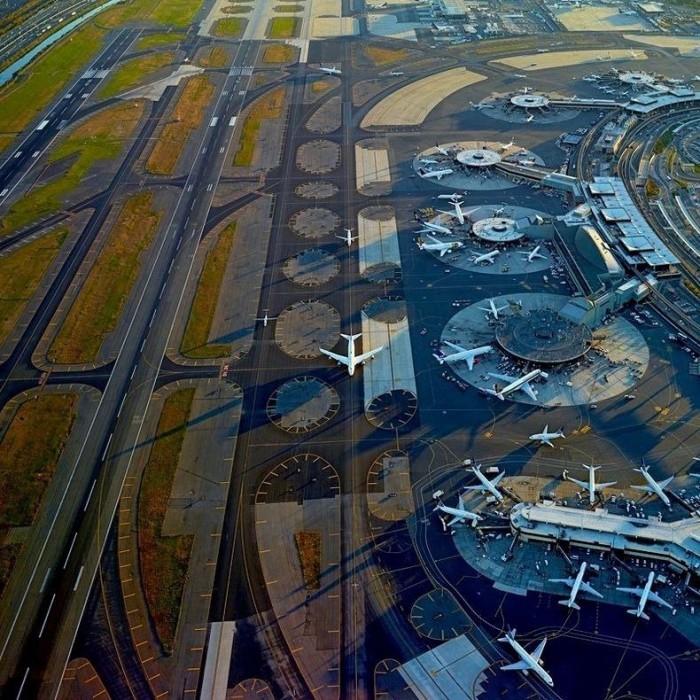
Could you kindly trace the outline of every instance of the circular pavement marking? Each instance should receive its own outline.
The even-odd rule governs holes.
[[[286,260],[283,267],[284,274],[291,281],[299,285],[312,287],[326,283],[338,274],[340,267],[340,262],[336,256],[321,249],[308,249]]]
[[[441,588],[432,591],[420,597],[414,604],[411,610],[410,617],[411,623],[420,635],[427,638],[442,641],[454,638],[468,631],[472,625],[457,601],[450,592]]]
[[[323,425],[332,419],[338,411],[340,403],[339,397],[335,389],[321,379],[310,376],[305,376],[292,379],[276,389],[268,400],[266,409],[268,417],[277,427],[291,433],[309,432]]]
[[[312,358],[321,356],[320,346],[330,349],[337,343],[341,328],[340,315],[336,309],[321,301],[302,301],[294,304],[283,311],[278,318],[275,330],[275,340],[282,351],[294,358]]]
[[[289,225],[293,232],[304,238],[317,239],[326,236],[339,228],[341,221],[340,216],[331,210],[324,208],[310,208],[299,211],[293,214],[289,221]]]

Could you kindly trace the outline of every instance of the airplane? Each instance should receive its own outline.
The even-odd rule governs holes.
[[[512,648],[516,651],[521,660],[515,663],[507,665],[501,667],[501,670],[520,670],[527,674],[532,671],[549,686],[553,688],[554,684],[552,677],[545,670],[541,661],[541,656],[547,641],[547,636],[543,639],[532,653],[528,653],[515,639],[516,629],[508,631],[505,636],[498,640],[502,642],[508,642]]]
[[[387,7],[388,3],[389,2],[382,2],[384,3],[376,4],[370,4],[368,5],[368,9],[373,9],[371,10],[378,9],[382,9]]]
[[[548,433],[548,423],[542,432],[531,435],[529,437],[530,440],[539,440],[542,445],[546,444],[551,447],[555,447],[551,441],[551,440],[559,438],[565,438],[565,436],[562,429],[560,429],[556,432]]]
[[[533,262],[536,258],[545,259],[547,257],[539,252],[541,247],[542,246],[538,245],[531,251],[521,251],[527,263]]]
[[[357,240],[360,236],[352,236],[352,229],[346,227],[345,231],[345,235],[336,235],[335,237],[340,239],[346,241],[347,246],[350,247],[352,243],[352,241]]]
[[[458,496],[458,502],[456,508],[446,506],[440,501],[436,507],[436,509],[448,515],[452,515],[454,517],[446,524],[446,528],[450,528],[457,523],[464,523],[467,519],[474,525],[479,521],[483,520],[483,518],[477,514],[469,511],[464,508],[461,496]]]
[[[527,75],[523,74],[513,74],[513,77],[519,79],[523,79],[527,78]]]
[[[597,591],[589,584],[583,581],[583,577],[588,563],[582,562],[578,573],[575,578],[559,579],[548,579],[553,583],[563,583],[571,588],[571,592],[569,598],[565,600],[559,600],[558,603],[580,611],[580,606],[575,602],[579,589],[602,599],[604,596]]]
[[[461,203],[462,199],[462,195],[456,192],[449,194],[443,194],[437,195],[437,199],[449,200],[451,202],[455,202],[459,201]]]
[[[630,48],[629,50],[631,55],[633,59],[637,59],[638,57],[639,56],[643,54],[643,52],[636,52]]]
[[[424,227],[430,232],[437,233],[441,233],[449,235],[453,233],[451,229],[447,227],[442,225],[429,222],[421,222]]]
[[[396,77],[400,77],[404,75],[404,72],[402,71],[390,71],[389,76]]]
[[[493,480],[489,480],[481,471],[481,465],[477,465],[470,467],[473,474],[478,478],[480,483],[478,484],[465,487],[466,490],[479,490],[482,494],[486,491],[490,492],[498,501],[503,502],[504,497],[496,487],[505,474],[505,471],[499,473]]]
[[[618,591],[630,593],[640,597],[639,603],[636,609],[627,609],[628,613],[648,621],[650,619],[648,615],[644,610],[647,602],[650,600],[672,610],[673,606],[651,590],[654,579],[654,571],[650,571],[646,584],[643,588],[633,588],[617,587]]]
[[[592,506],[595,501],[595,495],[603,489],[614,485],[618,482],[595,483],[595,473],[600,467],[583,464],[582,466],[589,471],[589,478],[587,482],[573,478],[567,475],[567,479],[572,482],[589,491],[589,502]]]
[[[449,149],[447,149],[440,147],[436,142],[435,146],[435,150],[436,148],[437,152],[444,156],[449,156],[451,155],[449,151]]]
[[[425,178],[437,178],[435,179],[440,180],[445,176],[453,174],[453,169],[447,168],[438,170],[430,171],[420,168],[419,171],[420,175]]]
[[[493,301],[493,299],[488,299],[489,308],[478,307],[479,310],[486,311],[488,315],[492,315],[495,319],[499,319],[498,313],[509,308],[509,305],[507,304],[501,307],[497,307]]]
[[[514,143],[513,141],[510,142],[506,144],[503,144],[499,142],[499,152],[503,152],[507,150],[512,147],[513,147]]]
[[[464,224],[465,220],[464,212],[461,208],[462,201],[458,201],[450,200],[454,208],[454,212],[448,212],[440,210],[442,214],[443,213],[453,217],[457,218],[460,224]]]
[[[599,61],[604,62],[608,60],[609,60],[609,56],[606,58],[601,57],[600,55],[597,55],[596,58]]]
[[[279,317],[270,317],[266,309],[264,315],[262,318],[258,318],[254,319],[257,321],[261,321],[263,322],[263,326],[266,327],[267,326],[269,321],[275,320]]]
[[[376,354],[384,349],[384,345],[357,356],[355,354],[355,340],[362,336],[361,332],[360,334],[351,335],[341,334],[341,337],[348,341],[348,355],[339,355],[323,348],[319,348],[321,353],[335,360],[340,364],[347,366],[350,377],[354,374],[355,368],[360,363],[364,364],[369,359],[373,359]]]
[[[528,123],[532,122],[534,119],[534,115],[531,114],[527,117],[526,122]]]
[[[440,241],[427,234],[426,237],[431,242],[427,243],[423,241],[418,243],[419,250],[435,251],[439,251],[440,257],[442,257],[447,253],[464,247],[463,243],[459,241]]]
[[[422,158],[421,157],[420,162],[425,165],[436,165],[440,163],[440,161],[434,159],[426,158]]]
[[[470,258],[470,262],[477,264],[483,263],[486,264],[494,264],[495,262],[494,258],[501,253],[498,249],[495,249],[481,254],[475,251],[472,251],[473,254]]]
[[[449,364],[460,361],[466,361],[470,372],[473,368],[475,358],[483,354],[489,353],[494,349],[489,345],[479,347],[472,349],[466,349],[456,344],[443,340],[444,344],[456,351],[449,355],[439,354],[433,354],[440,364],[447,362]]]
[[[319,70],[327,74],[340,76],[342,74],[341,70],[336,68],[335,66],[331,67],[324,67],[323,64],[320,64]]]
[[[638,469],[633,470],[641,473],[647,483],[646,485],[631,485],[631,488],[649,493],[656,494],[663,502],[670,509],[671,505],[669,498],[663,491],[669,483],[673,480],[673,476],[662,481],[658,482],[649,474],[648,469],[644,464]]]
[[[496,217],[500,216],[504,214],[506,209],[506,205],[505,204],[500,207],[494,209],[493,212],[493,216]]]
[[[512,376],[493,373],[487,373],[491,377],[503,381],[510,382],[500,390],[496,388],[492,389],[485,389],[486,393],[493,395],[503,401],[507,395],[517,390],[520,390],[527,394],[533,401],[537,402],[537,393],[529,383],[538,377],[548,378],[548,374],[538,368],[518,378]]]

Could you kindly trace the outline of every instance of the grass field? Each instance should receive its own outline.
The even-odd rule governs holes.
[[[190,26],[202,3],[202,0],[131,0],[127,3],[120,4],[100,15],[100,23],[107,27],[113,28],[118,27],[131,20],[147,20],[171,28],[184,29]]]
[[[80,291],[48,352],[49,361],[59,364],[88,363],[96,360],[105,337],[115,329],[129,294],[141,268],[141,255],[151,243],[162,213],[153,210],[153,192],[145,191],[131,197],[125,204],[96,260],[86,278]]]
[[[376,66],[390,65],[404,60],[408,54],[408,51],[404,49],[394,49],[370,45],[364,47],[364,53],[372,62]]]
[[[235,155],[233,163],[236,166],[251,166],[256,139],[263,119],[274,119],[282,116],[285,102],[285,88],[280,86],[267,93],[255,103],[245,120],[239,143],[239,149]]]
[[[311,84],[311,93],[314,95],[319,95],[326,91],[330,89],[334,86],[334,82],[327,79],[321,78],[319,79],[315,79]]]
[[[119,65],[118,69],[112,73],[110,78],[99,91],[99,97],[105,99],[122,93],[128,90],[150,82],[150,74],[163,68],[173,63],[175,57],[173,53],[167,53],[155,54],[130,60]]]
[[[303,11],[304,8],[303,5],[295,4],[281,4],[274,7],[273,9],[275,12],[286,13],[291,13]]]
[[[299,36],[301,22],[300,18],[292,17],[276,17],[271,20],[268,32],[268,37],[271,39],[282,39],[291,38]]]
[[[243,14],[247,13],[251,11],[252,7],[251,5],[237,4],[225,6],[222,10],[224,14]]]
[[[317,531],[301,531],[295,533],[294,536],[300,558],[303,579],[306,590],[318,590],[320,586],[321,550],[321,533]]]
[[[294,59],[295,51],[293,46],[282,44],[276,44],[265,47],[262,59],[264,63],[289,63]]]
[[[21,199],[14,203],[0,221],[0,236],[7,235],[22,226],[47,216],[62,209],[64,196],[77,188],[97,162],[115,158],[121,153],[126,140],[132,136],[143,114],[145,106],[143,100],[117,104],[98,113],[79,124],[65,140],[61,141],[51,154],[50,161],[56,163],[65,160],[68,164],[67,169],[45,184],[34,187]]]
[[[0,258],[0,344],[2,344],[22,313],[32,295],[37,288],[47,269],[56,256],[68,233],[68,228],[61,227],[22,247],[5,257]]]
[[[174,478],[179,461],[195,390],[183,389],[172,394],[165,400],[159,421],[155,439],[144,474],[139,495],[138,528],[139,555],[141,574],[145,596],[158,638],[167,652],[172,651],[193,538],[189,536],[165,537],[161,533]]]
[[[162,33],[157,33],[144,36],[136,42],[136,50],[142,50],[164,46],[181,42],[185,37],[183,33],[166,32]]]
[[[187,325],[181,345],[181,353],[189,358],[217,358],[227,356],[231,350],[230,344],[208,344],[209,337],[227,263],[231,250],[236,226],[235,221],[223,230],[214,246],[207,254],[190,312]]]
[[[5,137],[0,140],[0,147],[7,148],[17,134],[24,130],[32,121],[44,113],[49,103],[62,90],[74,76],[100,49],[105,33],[95,27],[89,26],[81,30],[71,33],[70,38],[56,45],[49,51],[35,60],[20,76],[0,90],[0,127]]]
[[[173,173],[183,148],[192,131],[201,125],[204,112],[209,104],[214,93],[214,87],[206,76],[196,76],[189,79],[178,101],[170,121],[163,130],[146,164],[146,169],[153,174],[169,175]]]
[[[239,36],[242,32],[243,26],[243,20],[239,18],[226,18],[218,20],[213,26],[212,31],[213,36],[221,38],[233,38]]]
[[[214,46],[208,54],[208,55],[200,57],[197,62],[197,64],[205,68],[219,68],[227,65],[229,59],[229,55],[223,47],[219,46]]]

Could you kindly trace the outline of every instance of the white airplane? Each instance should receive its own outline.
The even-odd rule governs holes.
[[[462,199],[462,195],[455,192],[450,194],[443,194],[437,195],[437,199],[441,199],[448,200],[451,202],[455,202],[459,201],[461,203]]]
[[[531,114],[527,117],[526,122],[528,123],[532,122],[534,119],[534,115]]]
[[[632,485],[631,488],[649,493],[653,493],[659,497],[667,507],[671,507],[670,501],[664,490],[673,479],[673,476],[662,481],[658,482],[650,475],[646,466],[642,465],[642,467],[633,471],[641,473],[647,483],[646,485]]]
[[[501,670],[520,670],[527,675],[529,671],[533,672],[549,686],[553,688],[554,684],[552,677],[545,670],[542,664],[541,657],[547,641],[547,636],[543,639],[532,653],[529,653],[515,640],[516,630],[514,629],[507,632],[505,636],[498,640],[502,642],[508,642],[512,648],[516,651],[521,660],[515,663],[507,665],[501,667]]]
[[[548,374],[538,368],[518,378],[507,375],[503,375],[495,373],[488,373],[488,376],[502,381],[509,382],[506,386],[499,390],[496,384],[494,389],[485,389],[486,393],[493,395],[503,401],[507,395],[515,391],[520,390],[527,394],[533,401],[537,402],[537,393],[529,383],[541,375],[544,379],[548,379]]]
[[[470,262],[477,264],[495,264],[495,257],[500,254],[500,251],[497,249],[483,253],[479,253],[475,251],[472,251],[473,254],[470,258]]]
[[[400,77],[404,75],[404,72],[402,71],[390,71],[389,75],[393,77]]]
[[[348,369],[348,373],[351,377],[354,374],[356,366],[361,363],[365,363],[368,359],[373,359],[376,354],[385,348],[381,346],[370,351],[356,356],[355,353],[355,340],[359,338],[362,334],[349,335],[341,334],[341,337],[348,341],[348,354],[344,356],[332,352],[323,348],[319,348],[320,352],[341,364],[345,365]]]
[[[460,224],[464,224],[465,220],[464,212],[461,208],[462,201],[458,201],[450,200],[454,208],[454,212],[448,212],[440,210],[442,214],[443,213],[453,217],[457,218]]]
[[[421,164],[426,165],[436,165],[440,164],[440,161],[436,160],[437,159],[423,158],[418,159],[420,160]]]
[[[575,578],[557,579],[548,579],[553,583],[563,583],[571,588],[569,599],[557,601],[560,604],[576,610],[580,610],[580,606],[575,601],[579,590],[582,590],[597,597],[602,599],[604,596],[597,591],[589,584],[583,581],[583,577],[588,563],[582,562],[578,573]]]
[[[429,222],[421,222],[423,227],[429,231],[427,232],[437,233],[441,233],[449,235],[453,233],[451,229],[447,227],[442,225]]]
[[[501,307],[496,307],[496,306],[492,298],[488,300],[489,308],[479,307],[477,309],[487,312],[487,315],[492,315],[495,319],[499,319],[499,313],[509,308],[509,305],[507,304]]]
[[[651,590],[654,579],[654,571],[650,571],[646,584],[643,588],[633,588],[617,587],[618,591],[630,593],[634,595],[639,596],[640,600],[636,609],[628,609],[627,612],[645,620],[650,620],[648,614],[644,611],[646,604],[649,600],[671,609],[673,606]]]
[[[537,258],[546,259],[546,256],[539,252],[541,245],[537,245],[532,251],[523,251],[522,254],[527,263],[533,262]]]
[[[425,234],[429,242],[421,241],[417,244],[420,250],[435,251],[439,251],[440,257],[442,257],[449,252],[463,248],[464,244],[459,241],[440,241],[427,234]]]
[[[327,74],[340,76],[342,74],[341,70],[336,68],[335,66],[329,67],[324,67],[323,64],[320,64],[319,70]]]
[[[449,149],[447,149],[440,147],[436,142],[435,146],[435,150],[436,148],[437,152],[444,156],[449,156],[451,155]]]
[[[537,433],[529,436],[529,440],[539,440],[542,445],[546,444],[551,447],[555,447],[551,441],[551,440],[559,438],[565,438],[562,428],[555,432],[548,432],[548,423],[544,429],[541,433]]]
[[[589,471],[589,478],[587,482],[573,478],[567,475],[567,479],[589,492],[589,504],[594,505],[596,493],[602,492],[602,489],[610,487],[616,484],[617,482],[596,483],[595,476],[595,472],[601,467],[583,464],[582,466]]]
[[[346,227],[345,231],[345,235],[336,235],[335,237],[345,241],[348,247],[351,247],[352,241],[357,240],[360,236],[352,236],[352,229]]]
[[[505,212],[506,208],[505,204],[500,207],[494,208],[493,212],[493,216],[495,217],[502,216]]]
[[[503,144],[499,142],[499,152],[503,152],[507,150],[512,147],[513,147],[514,143],[513,141],[510,142],[506,144]]]
[[[384,3],[376,4],[370,4],[368,5],[368,9],[382,9],[387,7],[388,3],[389,2],[382,2]]]
[[[632,49],[630,48],[629,50],[631,55],[633,59],[637,59],[639,56],[643,54],[643,52],[636,52]]]
[[[513,74],[513,78],[524,79],[528,77],[524,74]]]
[[[269,321],[275,320],[279,317],[270,317],[266,309],[264,315],[262,318],[258,318],[254,319],[257,321],[261,321],[263,322],[263,326],[266,327],[267,326]]]
[[[454,517],[446,524],[446,528],[450,528],[457,523],[464,523],[467,519],[473,524],[479,521],[483,520],[483,518],[477,514],[469,511],[464,508],[461,496],[458,496],[458,502],[456,508],[446,506],[441,502],[439,502],[435,509]]]
[[[421,168],[420,167],[419,171],[421,175],[425,178],[435,178],[440,181],[444,177],[453,174],[453,169],[448,168],[437,170],[431,171],[427,171]]]
[[[481,483],[465,487],[466,490],[478,490],[482,493],[487,491],[499,501],[502,502],[504,498],[500,491],[496,487],[505,474],[505,471],[499,473],[493,480],[489,480],[481,471],[481,465],[473,465],[471,470]]]
[[[450,355],[438,354],[433,354],[440,364],[447,362],[449,364],[460,361],[466,361],[470,371],[473,369],[474,359],[479,356],[490,352],[494,349],[489,345],[479,347],[472,349],[466,349],[456,344],[444,340],[444,344],[456,351]]]

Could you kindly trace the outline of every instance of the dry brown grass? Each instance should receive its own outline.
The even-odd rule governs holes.
[[[227,51],[223,47],[215,46],[207,55],[198,60],[199,65],[205,68],[219,68],[227,65],[230,59]]]
[[[303,579],[305,587],[309,590],[317,590],[320,588],[321,560],[321,532],[317,531],[301,531],[294,534],[295,540],[300,558]]]
[[[153,174],[168,175],[172,174],[185,144],[193,130],[197,129],[201,124],[204,113],[214,93],[214,86],[206,76],[195,76],[188,80],[175,108],[170,122],[164,128],[147,162],[146,167]]]
[[[144,592],[149,610],[158,638],[167,652],[172,651],[193,540],[192,536],[164,537],[161,532],[189,418],[195,389],[182,389],[172,394],[165,400],[159,421],[154,443],[144,473],[139,495],[138,528],[139,558]]]
[[[280,86],[267,93],[256,102],[249,112],[244,123],[242,132],[239,142],[239,148],[235,155],[233,163],[236,166],[251,166],[257,135],[263,119],[276,119],[282,116],[284,109],[286,90],[284,86]]]
[[[141,254],[150,246],[162,213],[153,210],[153,192],[145,191],[131,197],[124,206],[103,248],[100,252],[49,351],[48,358],[51,362],[59,364],[88,363],[95,361],[106,336],[115,329],[128,297],[141,269]]]
[[[212,36],[223,38],[235,38],[242,34],[245,24],[243,19],[236,17],[227,18],[221,19],[215,22],[211,30]]]
[[[315,79],[311,84],[311,91],[313,95],[317,95],[321,94],[334,87],[334,82],[330,80],[321,78],[323,79]]]
[[[263,63],[289,63],[294,60],[295,50],[293,46],[282,44],[275,44],[266,47],[263,54]]]
[[[370,45],[365,47],[364,48],[364,52],[376,67],[400,62],[405,60],[408,53],[408,51],[404,49],[394,49]]]

